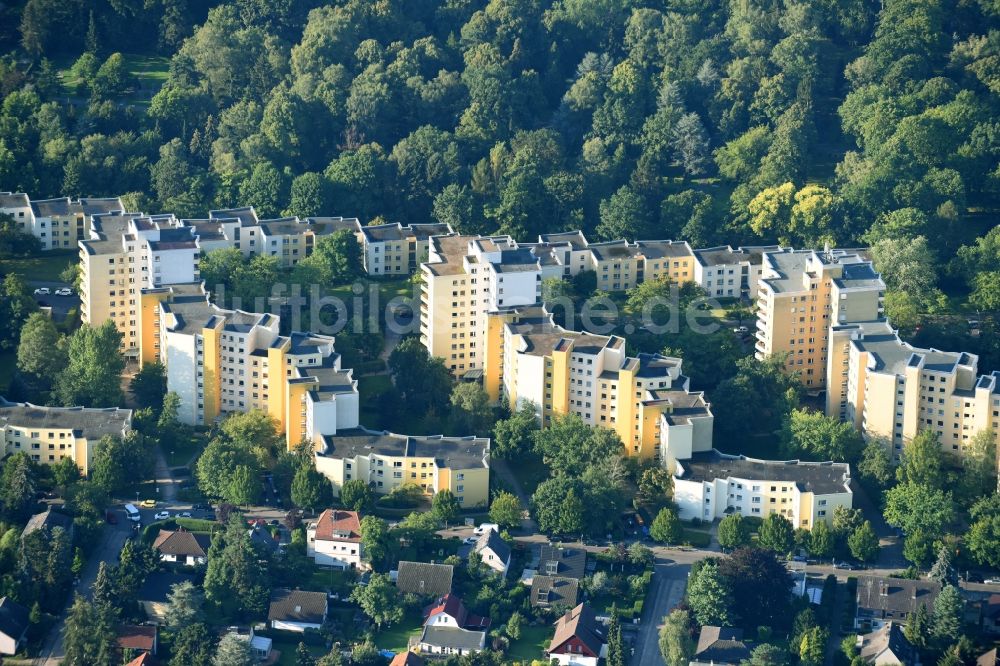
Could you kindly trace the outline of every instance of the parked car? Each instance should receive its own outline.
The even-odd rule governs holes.
[[[68,297],[73,295],[72,289],[68,288],[60,288],[55,290],[55,295],[60,296]]]
[[[733,332],[738,335],[745,336],[749,334],[749,329],[745,326],[739,326],[733,328]]]
[[[140,506],[142,508],[150,509],[155,508],[157,504],[156,500],[150,499],[146,499],[141,501]]]
[[[193,510],[206,511],[211,511],[212,509],[211,505],[207,504],[195,504],[192,508]]]
[[[182,518],[191,518],[192,516],[191,512],[189,511],[185,511],[177,514],[177,517]]]
[[[837,569],[851,571],[865,568],[861,564],[853,562],[843,561],[834,563],[834,568]]]
[[[479,537],[471,536],[470,537],[466,537],[463,541],[464,544],[473,544],[477,543]]]
[[[796,555],[791,558],[795,562],[799,562],[803,563],[807,562],[807,557],[803,555]]]
[[[280,526],[281,522],[280,521],[276,519],[271,519],[273,520],[268,521],[268,525],[273,526]]]
[[[34,295],[51,295],[51,290],[47,287],[41,287],[34,290]]]
[[[483,523],[473,530],[475,535],[481,535],[486,533],[491,530],[500,533],[499,524],[487,523]]]
[[[988,578],[984,579],[983,583],[988,584],[1000,584],[1000,578],[994,577],[990,577],[992,578]]]
[[[165,520],[169,518],[171,514],[167,511],[160,511],[154,515],[154,520]]]
[[[106,521],[110,524],[117,524],[118,521],[114,511],[108,510],[106,513]]]

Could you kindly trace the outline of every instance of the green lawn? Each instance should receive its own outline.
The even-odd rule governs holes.
[[[419,611],[411,611],[404,617],[403,621],[391,627],[375,633],[373,638],[376,646],[381,650],[390,650],[394,652],[403,652],[407,650],[410,636],[419,633],[422,625],[422,619]]]
[[[0,258],[0,274],[15,273],[19,274],[27,281],[57,281],[61,272],[68,266],[77,262],[78,253],[68,253],[48,254],[24,258]]]
[[[386,375],[358,376],[359,399],[361,407],[359,418],[362,425],[368,428],[377,429],[384,427],[380,397],[392,388],[391,379]]]
[[[707,532],[699,530],[684,528],[683,533],[683,538],[686,543],[698,548],[704,548],[710,545],[711,541],[711,535]]]
[[[352,587],[353,587],[355,578],[352,574],[332,568],[315,567],[310,577],[304,584],[303,589],[318,591],[328,591],[337,592],[343,597],[349,594]]]
[[[163,453],[167,460],[168,466],[173,467],[184,467],[205,445],[204,437],[196,432],[190,438],[181,441],[169,449],[164,449]]]
[[[509,658],[514,661],[530,662],[543,659],[543,652],[548,646],[553,634],[552,626],[543,625],[541,626],[522,626],[519,639],[511,642],[508,652]]]
[[[169,57],[123,53],[125,64],[132,82],[132,89],[124,96],[124,100],[139,105],[145,106],[167,79],[169,74]],[[87,95],[86,91],[81,91],[78,86],[80,82],[76,79],[71,77],[69,71],[75,61],[75,58],[56,58],[55,62],[57,73],[62,85],[62,94],[70,97],[83,96]]]
[[[280,658],[274,663],[279,666],[296,666],[297,662],[296,657],[297,643],[291,641],[281,640],[273,640],[271,649],[280,651]],[[313,657],[319,657],[328,654],[326,650],[319,646],[308,646],[310,652]]]

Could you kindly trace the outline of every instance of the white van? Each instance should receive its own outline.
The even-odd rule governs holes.
[[[128,519],[134,522],[138,522],[142,519],[139,511],[137,507],[130,503],[126,503],[124,507]]]
[[[490,523],[482,523],[472,532],[476,535],[482,535],[492,531],[499,533],[500,529],[498,524]]]

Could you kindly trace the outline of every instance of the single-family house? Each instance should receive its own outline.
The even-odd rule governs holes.
[[[228,634],[248,643],[253,657],[260,662],[267,662],[272,656],[273,641],[271,638],[256,635],[253,629],[249,629],[242,627],[231,627],[227,633]]]
[[[584,578],[586,570],[586,551],[581,549],[566,548],[549,544],[543,544],[540,549],[538,573],[544,576],[560,577],[578,579]]]
[[[875,630],[890,622],[905,623],[910,614],[923,604],[929,611],[933,609],[933,604],[941,589],[941,585],[937,582],[924,580],[911,580],[887,577],[863,576],[858,579],[855,627]]]
[[[154,572],[147,575],[146,579],[137,594],[137,600],[142,606],[148,621],[154,622],[158,624],[165,624],[167,609],[169,601],[169,596],[174,586],[184,582],[194,582],[194,577],[190,575],[166,572]]]
[[[414,652],[410,651],[405,651],[395,655],[390,663],[390,666],[424,666],[424,659]]]
[[[345,569],[362,568],[362,552],[360,526],[360,518],[357,512],[335,509],[325,509],[316,520],[307,526],[307,554],[312,557],[317,565],[334,567]]]
[[[597,666],[599,660],[607,655],[606,634],[605,627],[598,621],[592,608],[585,603],[581,603],[558,619],[555,624],[555,634],[546,652],[548,658],[557,660],[562,666]]]
[[[159,666],[159,661],[153,655],[144,652],[126,664],[126,666]]]
[[[157,625],[119,625],[116,630],[118,647],[123,653],[127,650],[144,653],[155,655],[157,651],[158,641]]]
[[[320,629],[326,619],[327,611],[327,597],[326,593],[284,589],[276,589],[272,591],[269,609],[268,620],[272,628],[303,633],[307,628]]]
[[[859,650],[859,654],[866,664],[873,664],[877,666],[890,666],[894,664],[903,664],[910,665],[919,663],[919,657],[916,649],[905,636],[901,626],[893,622],[889,622],[872,632],[858,636],[857,646]]]
[[[400,561],[396,577],[396,585],[400,592],[416,594],[422,596],[441,597],[451,592],[454,570],[453,565]]]
[[[51,532],[51,530],[57,527],[66,531],[72,539],[73,531],[73,523],[72,518],[49,507],[43,512],[34,515],[29,519],[24,528],[21,535],[22,540],[26,536],[37,530],[45,530]]]
[[[738,666],[744,659],[749,659],[751,651],[743,641],[743,630],[737,628],[713,626],[702,626],[699,638],[690,666]]]
[[[424,626],[455,627],[472,630],[486,630],[491,622],[489,618],[468,612],[460,598],[456,595],[450,593],[438,599],[438,601],[424,609]]]
[[[259,525],[254,525],[248,531],[252,544],[258,548],[262,553],[272,554],[278,551],[280,546],[267,527]]]
[[[159,552],[161,561],[179,563],[191,566],[203,565],[207,563],[208,552],[210,545],[210,538],[206,535],[193,533],[182,529],[175,531],[161,529],[153,544],[154,549]]]
[[[530,596],[532,606],[546,608],[550,608],[560,605],[570,608],[576,606],[579,592],[579,580],[574,578],[541,575],[535,574],[532,579]]]
[[[3,596],[0,600],[0,654],[7,655],[13,655],[17,653],[24,641],[29,624],[29,610],[23,606]]]
[[[984,632],[991,635],[1000,635],[1000,594],[992,594],[980,602],[981,615],[981,624]]]
[[[487,566],[505,576],[509,567],[511,556],[511,548],[494,530],[490,529],[480,536],[473,549],[479,556],[482,563]]]
[[[418,643],[420,652],[437,655],[466,655],[482,651],[485,646],[486,632],[439,625],[424,626]]]

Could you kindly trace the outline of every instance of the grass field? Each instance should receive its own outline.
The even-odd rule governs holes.
[[[26,281],[59,281],[59,274],[68,266],[77,262],[78,254],[74,252],[71,253],[47,254],[39,256],[23,258],[0,258],[0,274],[16,273],[22,276]]]
[[[397,653],[407,651],[409,637],[419,632],[422,625],[422,619],[419,612],[409,612],[398,624],[374,634],[373,640],[378,649],[389,650]]]
[[[358,378],[359,401],[361,406],[359,418],[362,425],[368,428],[379,429],[383,427],[381,404],[381,397],[392,388],[392,382],[388,375],[371,375]]]
[[[274,640],[272,644],[272,649],[280,652],[280,658],[273,663],[279,666],[296,666],[297,663],[296,652],[298,644],[291,641],[281,640]],[[328,654],[326,650],[318,646],[308,646],[310,653],[313,657],[319,657]]]
[[[517,641],[512,641],[509,647],[508,655],[511,660],[527,662],[542,659],[544,651],[548,646],[553,634],[553,629],[549,626],[521,626],[520,635]]]
[[[132,82],[132,89],[122,98],[124,102],[145,107],[167,79],[169,74],[169,58],[160,56],[133,54],[124,53],[123,57]],[[62,93],[68,97],[78,97],[87,95],[86,91],[80,91],[80,81],[70,76],[70,69],[74,63],[74,59],[56,59],[57,72],[62,86]]]
[[[201,434],[196,434],[175,446],[170,449],[164,449],[163,453],[170,467],[179,467],[186,466],[193,456],[203,448],[205,444],[204,438]]]
[[[700,548],[704,548],[709,546],[711,542],[711,537],[710,533],[704,531],[686,528],[683,529],[683,540],[692,546]]]

